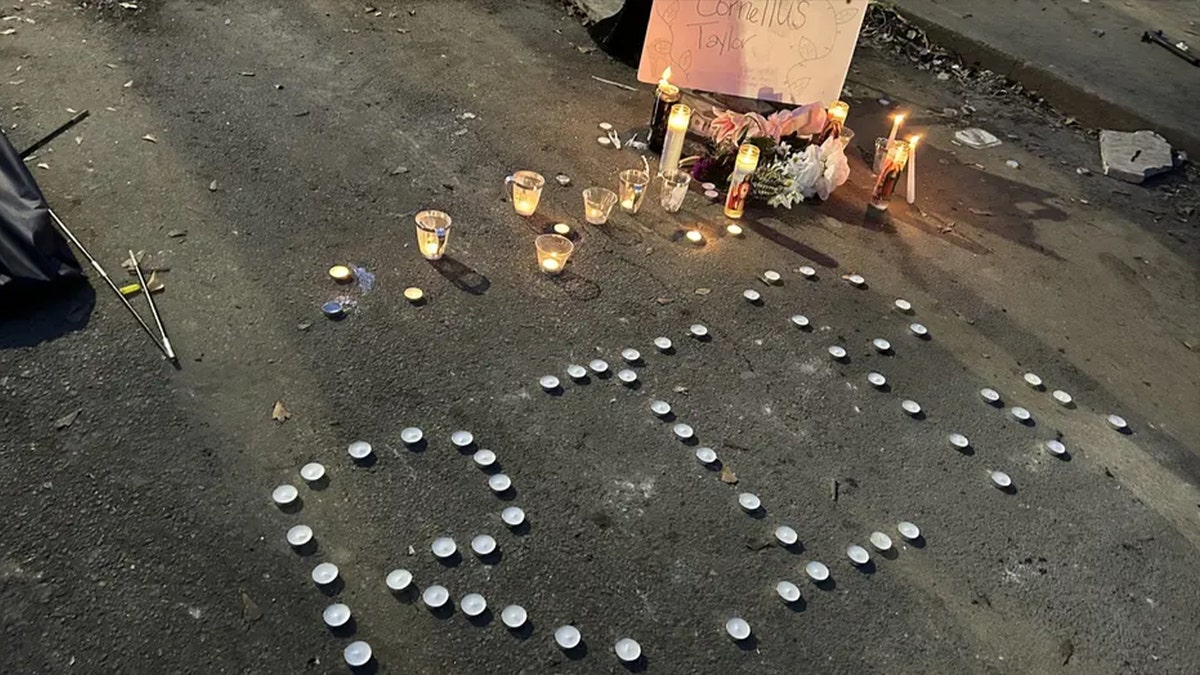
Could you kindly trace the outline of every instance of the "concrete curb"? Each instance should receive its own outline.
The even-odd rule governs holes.
[[[931,42],[957,54],[967,62],[972,62],[1005,76],[1037,94],[1058,110],[1075,118],[1083,125],[1102,129],[1133,130],[1150,129],[1167,138],[1174,148],[1186,150],[1193,157],[1200,156],[1200,135],[1195,128],[1185,128],[1148,117],[1143,111],[1106,98],[1051,68],[1046,68],[925,18],[901,6],[892,5],[891,9],[925,32]]]

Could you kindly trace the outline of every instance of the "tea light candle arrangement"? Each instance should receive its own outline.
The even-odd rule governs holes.
[[[351,616],[351,611],[349,607],[342,603],[335,603],[326,607],[322,614],[325,624],[331,628],[337,628],[346,624],[349,620]]]
[[[361,667],[369,663],[372,657],[372,649],[368,643],[364,641],[355,641],[346,646],[343,652],[344,660],[350,667],[355,668]]]
[[[457,448],[463,448],[468,447],[473,444],[474,440],[473,434],[471,432],[463,430],[452,432],[451,441]]]
[[[1039,376],[1031,372],[1024,374],[1023,378],[1027,385],[1034,389],[1041,389],[1043,386],[1043,381]]]
[[[1001,400],[1001,395],[996,390],[989,388],[984,388],[980,390],[980,395],[988,404],[998,404]]]
[[[875,372],[870,372],[867,376],[867,381],[873,386],[879,388],[886,386],[887,382],[885,375]]]
[[[698,461],[707,465],[712,464],[718,460],[717,454],[713,449],[706,447],[701,447],[696,450],[695,455]]]
[[[780,544],[786,547],[795,545],[798,540],[798,534],[792,527],[784,525],[776,527],[774,532],[774,536]]]
[[[298,496],[298,491],[293,485],[285,484],[275,488],[272,493],[272,498],[276,505],[282,507],[290,505],[295,502]]]
[[[491,536],[484,533],[473,538],[471,542],[471,548],[476,555],[485,556],[492,554],[497,549],[497,541]]]
[[[1002,489],[1006,489],[1012,486],[1013,482],[1011,478],[1006,472],[996,470],[990,473],[991,480],[995,486]]]
[[[948,440],[951,446],[960,450],[964,450],[970,446],[970,440],[964,435],[956,433],[953,433],[948,436]]]
[[[664,174],[677,169],[687,131],[689,127],[692,110],[689,106],[681,103],[672,105],[667,124],[667,130],[661,155],[659,171]]]
[[[747,639],[751,634],[751,628],[748,622],[739,617],[734,617],[727,620],[725,627],[726,631],[731,638],[737,641],[741,641]]]
[[[312,580],[318,585],[324,586],[333,582],[338,578],[339,570],[335,564],[326,562],[318,564],[314,567],[311,573]]]
[[[464,614],[471,617],[475,617],[481,615],[487,608],[487,603],[485,597],[478,593],[469,593],[460,599],[460,606]]]
[[[791,581],[781,581],[776,584],[776,593],[784,602],[789,604],[797,601],[801,598],[801,593],[799,587]]]
[[[1052,439],[1045,442],[1044,446],[1047,452],[1056,456],[1063,456],[1066,452],[1066,446],[1059,440]]]
[[[510,527],[516,527],[522,524],[525,520],[525,512],[519,507],[512,506],[504,509],[501,513],[501,518],[504,523]]]
[[[488,485],[495,493],[499,494],[508,490],[511,486],[511,479],[505,474],[500,473],[492,475],[488,479]]]
[[[607,372],[609,368],[609,366],[607,362],[601,359],[594,359],[589,364],[589,366],[594,373],[601,374]]]
[[[313,532],[311,528],[305,525],[295,525],[287,531],[286,538],[288,542],[291,546],[299,548],[309,543],[313,537]]]
[[[653,342],[654,346],[661,352],[668,352],[672,349],[673,345],[672,341],[666,337],[656,337]]]
[[[487,468],[492,466],[496,460],[496,455],[492,450],[486,449],[480,449],[473,454],[473,460],[476,465],[481,468]]]
[[[431,609],[438,609],[445,605],[449,598],[449,592],[447,588],[441,585],[434,584],[426,588],[422,595],[422,600],[427,607]]]
[[[321,480],[325,475],[326,471],[324,466],[319,463],[314,462],[303,465],[299,472],[301,476],[306,482],[313,483]]]
[[[1062,390],[1055,390],[1052,395],[1056,402],[1064,406],[1069,406],[1073,401],[1073,397],[1068,393]]]
[[[423,432],[421,429],[414,427],[408,427],[403,429],[400,433],[401,440],[406,444],[410,445],[418,443],[423,439]]]
[[[738,495],[738,502],[742,509],[748,512],[758,511],[761,507],[761,501],[759,497],[751,493],[742,493]]]
[[[501,612],[501,619],[505,626],[511,629],[518,629],[526,623],[527,619],[527,612],[521,605],[512,604],[503,608]]]
[[[542,388],[547,391],[553,391],[559,388],[560,382],[558,378],[552,375],[544,375],[539,379],[539,383]]]
[[[694,435],[694,430],[690,425],[682,423],[674,424],[673,433],[681,440],[690,440]]]
[[[915,416],[921,414],[921,407],[917,402],[905,399],[901,404],[902,409],[911,416]]]
[[[355,441],[348,445],[347,451],[350,457],[356,460],[364,460],[372,454],[372,448],[370,444],[364,441]]]
[[[575,380],[580,380],[587,377],[587,369],[581,365],[575,364],[571,364],[567,366],[566,371],[569,377]]]
[[[702,324],[694,324],[690,326],[689,331],[692,336],[696,338],[702,339],[708,336],[709,332],[708,328]]]
[[[870,561],[870,553],[864,548],[858,545],[850,545],[847,549],[847,556],[853,564],[859,566],[864,565]]]
[[[918,526],[908,521],[902,521],[897,524],[897,530],[906,540],[913,541],[919,539],[921,535],[921,532]]]
[[[388,588],[395,592],[405,591],[411,585],[413,578],[412,573],[406,569],[398,568],[390,572],[386,577],[385,582]]]
[[[888,535],[882,532],[877,531],[870,534],[869,541],[873,547],[880,551],[888,551],[892,546],[892,540]]]
[[[432,542],[431,549],[436,558],[443,559],[449,558],[455,554],[457,550],[456,542],[451,537],[439,537]]]
[[[1019,406],[1015,406],[1010,409],[1010,414],[1016,419],[1021,422],[1029,422],[1032,418],[1031,413],[1025,408]]]
[[[569,625],[564,625],[555,629],[554,634],[554,639],[556,643],[561,649],[566,650],[573,649],[579,645],[581,641],[581,636],[580,632],[575,626]]]
[[[806,564],[805,568],[806,572],[811,579],[816,582],[822,582],[828,579],[830,575],[828,567],[824,564],[818,561],[811,561]]]
[[[622,638],[617,640],[614,646],[614,650],[618,658],[622,661],[628,663],[636,661],[640,658],[642,651],[640,645],[637,641],[630,638]]]

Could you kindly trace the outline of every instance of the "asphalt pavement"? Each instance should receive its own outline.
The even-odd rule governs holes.
[[[728,236],[720,209],[694,192],[678,217],[653,202],[600,228],[583,223],[579,191],[641,161],[595,142],[601,120],[632,131],[647,117],[651,94],[629,68],[595,52],[577,18],[544,0],[360,4],[247,2],[173,2],[100,11],[26,2],[0,45],[6,131],[19,147],[85,107],[94,117],[32,161],[47,198],[111,269],[131,246],[168,271],[159,303],[182,363],[171,369],[104,288],[68,295],[41,311],[0,319],[0,509],[0,670],[6,672],[345,673],[342,649],[356,638],[374,647],[371,671],[397,673],[626,672],[612,650],[617,638],[637,639],[645,672],[1197,673],[1195,560],[1200,540],[1200,448],[1196,191],[1185,175],[1133,187],[1100,176],[1093,134],[1017,100],[986,96],[861,48],[847,84],[859,149],[885,129],[892,105],[909,111],[922,133],[921,193],[913,207],[897,199],[886,223],[863,221],[871,173],[856,156],[850,181],[826,204],[748,213],[743,237]],[[411,569],[417,587],[484,594],[492,613],[429,612],[413,594],[392,595],[383,580],[396,567]],[[520,168],[572,178],[567,188],[551,179],[535,217],[519,218],[504,197],[503,177]],[[447,260],[430,265],[415,250],[413,213],[440,207],[454,217]],[[537,270],[532,238],[557,221],[575,229],[578,248],[561,278]],[[636,388],[602,377],[570,382],[565,366],[601,358],[617,369],[627,346],[641,351]],[[470,455],[449,443],[458,429],[495,453],[515,489],[497,497]],[[850,565],[845,549],[880,530],[896,542],[864,569]],[[955,129],[982,124],[1006,142],[985,152],[954,145]],[[371,290],[335,285],[325,272],[333,264],[358,264],[375,275]],[[334,632],[322,625],[322,609],[338,600],[352,608],[353,626]],[[343,294],[358,304],[342,322],[324,319],[319,305]],[[565,623],[579,627],[585,647],[563,653],[551,633]],[[309,573],[321,561],[339,565],[341,584],[318,590]],[[298,487],[301,507],[281,511],[269,496],[280,483]],[[293,551],[284,533],[300,522],[314,529],[316,545]],[[445,564],[429,553],[435,537],[452,536],[463,553]],[[531,624],[511,632],[498,619],[506,604],[523,605]],[[467,546],[481,532],[495,536],[501,554],[480,560]],[[308,487],[297,470],[311,460],[327,466],[328,484]],[[734,615],[748,620],[754,638],[737,644],[723,630]],[[511,504],[525,510],[529,527],[509,530],[498,517]],[[803,600],[787,606],[774,593],[779,580],[797,583]],[[799,532],[799,546],[779,547],[771,534],[784,523]],[[376,461],[352,463],[348,443],[370,441]],[[816,585],[804,573],[809,560],[827,564],[832,580]],[[728,473],[702,466],[693,454],[711,446]],[[663,421],[649,410],[652,399],[669,400],[677,420]],[[900,520],[919,524],[923,538],[909,543],[896,530]],[[399,432],[421,427],[429,443],[406,447]],[[736,498],[753,492],[765,509],[747,515]],[[1000,491],[989,480],[996,469],[1011,475],[1015,489]],[[702,247],[680,239],[687,226],[705,233]],[[564,387],[546,394],[537,381],[557,374]],[[983,386],[1002,393],[1002,408],[981,400]],[[695,429],[691,445],[674,436],[676,422]],[[1105,418],[1125,416],[1132,433],[1115,432]],[[415,285],[428,297],[419,307],[402,296]],[[1043,449],[1054,438],[1070,451],[1061,459]],[[1029,409],[1033,425],[1013,420],[1012,405]],[[635,93],[597,82],[592,75],[637,86]],[[1071,392],[1073,408],[1053,402],[1053,389]],[[1025,385],[1026,371],[1042,376],[1046,392]],[[781,286],[758,280],[765,269],[781,272]],[[889,379],[882,391],[865,380],[873,370]],[[970,448],[954,450],[949,434],[968,436]],[[901,410],[906,398],[923,406],[918,418]],[[708,327],[708,341],[689,336],[693,323]],[[670,354],[652,346],[659,335],[674,341]],[[291,417],[270,419],[277,400]]]

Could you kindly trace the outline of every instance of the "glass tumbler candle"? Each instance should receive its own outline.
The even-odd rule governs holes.
[[[544,176],[532,171],[518,171],[505,178],[506,189],[509,191],[514,209],[519,216],[532,216],[537,208],[545,181]]]
[[[617,201],[617,194],[607,188],[599,187],[589,187],[582,192],[585,212],[585,218],[588,223],[595,225],[605,224],[613,207]]]
[[[542,272],[549,275],[556,275],[561,273],[574,249],[574,245],[570,240],[563,236],[555,234],[544,234],[535,238],[538,265]]]
[[[443,256],[447,243],[452,218],[445,212],[434,210],[426,210],[418,213],[415,217],[417,228],[417,240],[420,251],[425,258],[431,260],[439,260]]]
[[[843,101],[838,100],[831,105],[826,110],[827,116],[825,126],[817,136],[814,141],[816,145],[822,145],[824,141],[831,137],[840,137],[848,115],[849,105]]]
[[[622,210],[629,213],[634,214],[640,209],[649,180],[649,172],[638,169],[630,169],[619,172],[619,203]]]
[[[909,141],[897,140],[892,142],[883,161],[871,198],[871,206],[878,210],[887,210],[892,195],[908,160],[910,147]]]
[[[687,170],[674,169],[663,173],[661,177],[662,181],[660,201],[662,207],[666,212],[674,213],[679,211],[686,197],[692,177]]]

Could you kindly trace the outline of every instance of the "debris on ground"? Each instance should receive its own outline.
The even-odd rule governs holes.
[[[1163,137],[1152,131],[1144,130],[1133,132],[1122,132],[1110,130],[1100,130],[1100,148],[1102,164],[1105,174],[1131,183],[1139,184],[1148,178],[1174,169],[1174,162],[1171,145]]]
[[[738,477],[732,470],[727,467],[723,467],[718,478],[725,484],[733,485],[738,483]]]
[[[397,175],[406,174],[409,172],[409,168],[405,166],[401,165],[402,166],[398,166],[390,172],[393,176]]]
[[[242,618],[247,622],[253,622],[262,618],[263,612],[250,596],[243,590],[240,595],[242,610]]]
[[[570,177],[565,174],[560,173],[555,176],[556,180],[561,186],[566,187],[570,185],[571,181]]]
[[[142,137],[142,140],[152,143],[157,143],[157,138],[151,134],[147,134]]]
[[[214,192],[218,190],[218,183],[215,179],[209,184],[208,188],[210,192]]]
[[[55,430],[62,430],[67,428],[73,424],[81,412],[81,408],[76,410],[61,417],[54,421],[53,426]]]
[[[1018,161],[1010,159],[1006,161],[1006,166],[1012,169],[1019,169],[1021,165]]]
[[[1001,145],[1002,143],[998,138],[989,132],[980,128],[972,127],[955,132],[955,138],[963,144],[974,149],[982,149],[989,148]]]
[[[285,407],[282,401],[275,401],[271,415],[271,419],[281,424],[290,418],[290,413]]]
[[[167,237],[172,238],[179,238],[184,237],[188,234],[186,229],[172,229],[167,232]]]

